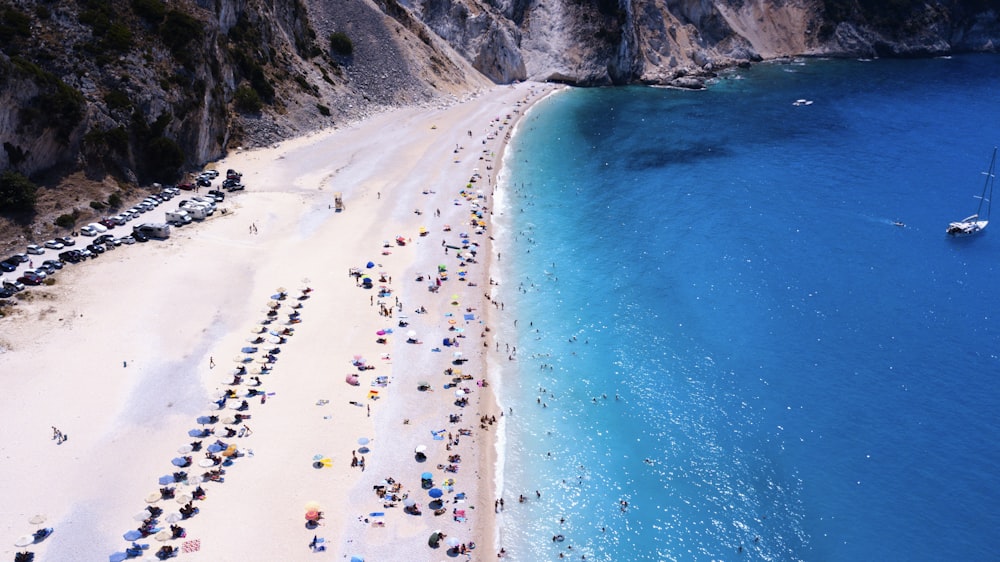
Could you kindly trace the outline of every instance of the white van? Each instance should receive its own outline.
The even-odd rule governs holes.
[[[98,223],[91,223],[87,225],[93,229],[98,233],[102,234],[107,232],[107,227]]]
[[[192,218],[187,211],[180,209],[173,211],[167,211],[165,214],[165,223],[177,226],[188,224],[192,221]]]
[[[204,220],[209,215],[209,211],[207,207],[201,204],[188,201],[181,206],[181,209],[187,212],[193,220]]]

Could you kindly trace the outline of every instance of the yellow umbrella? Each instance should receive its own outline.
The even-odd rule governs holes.
[[[306,511],[321,511],[321,504],[317,501],[309,501],[304,506]]]

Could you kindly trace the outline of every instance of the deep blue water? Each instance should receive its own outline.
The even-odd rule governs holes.
[[[499,199],[499,300],[504,301],[507,334],[517,318],[516,359],[503,364],[501,399],[515,413],[508,417],[501,542],[513,560],[581,559],[594,560],[996,560],[1000,515],[998,377],[1000,344],[1000,224],[977,239],[955,241],[943,234],[948,222],[973,214],[993,146],[1000,144],[1000,58],[990,55],[914,61],[818,61],[761,65],[727,75],[705,92],[633,88],[571,90],[538,104],[522,122],[506,157],[506,196]]]

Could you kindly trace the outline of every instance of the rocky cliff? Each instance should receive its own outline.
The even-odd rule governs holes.
[[[650,83],[695,87],[720,67],[785,56],[923,56],[961,51],[992,51],[1000,32],[998,0],[395,0],[0,0],[0,173],[0,213],[27,222],[73,211],[73,221],[104,210],[109,193],[129,196],[132,186],[176,180],[181,172],[222,156],[231,146],[263,144],[358,117],[389,105],[440,102],[488,85],[526,79],[559,81],[579,85]],[[42,185],[31,206],[12,208],[9,190],[24,185],[24,176]],[[85,197],[79,194],[82,185],[91,186]]]

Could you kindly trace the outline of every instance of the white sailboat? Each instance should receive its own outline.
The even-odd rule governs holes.
[[[994,147],[991,163],[988,171],[983,173],[986,177],[982,193],[979,197],[979,205],[976,213],[959,221],[951,222],[945,232],[949,235],[955,237],[966,237],[976,235],[984,231],[989,223],[993,185],[995,177],[995,167],[998,147]]]

